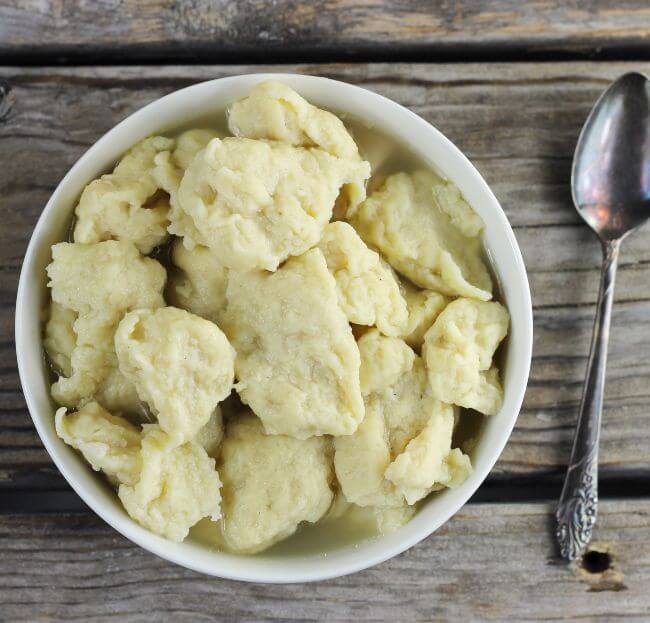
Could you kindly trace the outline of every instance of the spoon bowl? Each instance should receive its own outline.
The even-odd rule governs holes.
[[[601,96],[592,110],[580,134],[574,156],[571,182],[573,201],[580,215],[603,240],[619,239],[646,221],[650,216],[650,81],[641,73],[627,73],[614,82]]]

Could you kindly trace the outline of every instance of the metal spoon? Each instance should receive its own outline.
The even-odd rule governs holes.
[[[644,74],[628,73],[616,80],[601,96],[592,110],[580,134],[574,156],[572,171],[572,195],[577,211],[600,238],[604,255],[595,321],[576,433],[568,470],[556,514],[558,539],[562,556],[570,561],[582,554],[590,540],[597,513],[598,446],[605,379],[607,349],[616,270],[621,241],[627,234],[650,218],[650,84]]]

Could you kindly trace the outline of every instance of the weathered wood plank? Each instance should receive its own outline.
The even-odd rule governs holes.
[[[547,52],[584,55],[609,51],[643,52],[650,34],[650,8],[640,0],[621,0],[614,6],[606,0],[567,3],[560,0],[521,2],[517,0],[441,2],[414,0],[375,0],[368,2],[356,0],[280,1],[244,0],[239,2],[198,0],[168,0],[84,2],[80,0],[49,0],[42,2],[11,0],[0,5],[0,53],[36,58],[45,54],[78,58],[91,54],[134,58],[200,58],[218,62],[246,55],[249,59],[296,59],[296,54],[345,58],[357,55],[406,53],[425,55],[430,61],[437,56],[465,58],[479,54]]]
[[[561,64],[355,65],[312,65],[273,67],[267,69],[320,74],[360,84],[399,101],[439,127],[475,161],[494,189],[515,228],[527,264],[535,307],[535,345],[531,381],[518,425],[494,473],[499,478],[530,475],[558,477],[567,459],[586,361],[597,283],[600,252],[595,238],[579,220],[571,204],[568,185],[571,155],[578,130],[594,99],[610,80],[628,69],[650,70],[650,64],[604,63],[565,63]],[[30,232],[49,194],[73,162],[102,134],[131,111],[174,89],[212,77],[261,70],[256,66],[172,67],[98,67],[55,69],[0,68],[0,75],[12,88],[13,105],[5,121],[0,123],[0,223],[0,416],[0,487],[64,486],[41,445],[25,410],[16,371],[13,341],[13,304],[20,265]],[[650,364],[639,354],[650,352],[650,244],[650,229],[642,229],[625,242],[617,285],[601,452],[602,478],[618,478],[626,473],[649,474],[647,457],[650,433],[647,405]]]
[[[592,548],[605,554],[600,560],[593,554],[592,566],[608,566],[602,573],[591,573],[577,564],[568,566],[556,558],[549,504],[468,505],[429,539],[394,559],[356,575],[310,585],[257,585],[216,580],[167,563],[133,545],[92,515],[0,516],[0,619],[11,621],[88,621],[215,620],[360,620],[387,621],[402,620],[533,621],[568,620],[610,621],[621,616],[627,621],[647,621],[650,614],[650,501],[603,502]]]

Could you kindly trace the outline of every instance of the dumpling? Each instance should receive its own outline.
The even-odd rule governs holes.
[[[198,153],[207,146],[212,139],[217,138],[217,134],[213,130],[207,129],[192,129],[183,132],[179,135],[176,141],[176,145],[172,153],[172,158],[176,166],[184,172]]]
[[[207,247],[197,245],[191,250],[187,249],[180,239],[175,241],[172,252],[172,261],[176,268],[170,272],[167,289],[167,296],[173,305],[219,324],[221,316],[225,310],[227,304],[226,293],[229,271]]]
[[[157,425],[145,425],[141,446],[141,461],[142,467],[139,479],[133,484],[120,484],[118,495],[129,515],[144,527],[173,541],[180,542],[186,537],[191,527],[205,516],[216,520],[220,517],[221,483],[213,461],[199,444],[191,441],[179,446]]]
[[[52,300],[80,314],[92,311],[104,313],[110,310],[121,311],[137,308],[154,308],[164,305],[162,291],[166,277],[165,269],[155,260],[141,256],[133,244],[121,241],[106,241],[95,244],[59,243],[52,246],[53,261],[47,267]]]
[[[378,254],[367,247],[352,227],[347,223],[341,221],[328,224],[319,245],[327,262],[328,268],[335,278],[340,305],[351,323],[362,325],[376,325],[381,332],[390,336],[398,335],[405,330],[408,317],[406,302],[400,292],[399,285],[394,275],[388,266],[384,264]]]
[[[77,314],[72,310],[53,301],[50,306],[49,317],[45,325],[44,346],[49,359],[56,371],[64,376],[72,375],[71,357],[76,345],[76,336],[73,329]]]
[[[361,337],[362,368],[361,377],[373,379],[366,389],[373,389],[365,397],[366,415],[354,435],[335,438],[335,466],[337,477],[347,500],[361,506],[399,507],[405,504],[413,504],[438,486],[460,483],[461,478],[451,479],[441,466],[451,451],[454,416],[453,407],[434,398],[430,391],[423,362],[405,343],[396,338],[388,338],[372,332]],[[385,370],[381,365],[381,359],[394,362],[389,370]],[[374,358],[372,352],[382,353]],[[362,370],[367,364],[370,369]]]
[[[416,351],[420,352],[426,331],[430,328],[437,317],[450,301],[448,297],[431,290],[420,290],[407,283],[402,282],[402,292],[407,304],[408,318],[406,328],[400,336]]]
[[[120,370],[134,384],[141,399],[148,403],[163,430],[179,444],[192,439],[208,421],[218,403],[229,395],[234,382],[234,351],[224,334],[214,323],[174,307],[166,307],[155,310],[136,310],[124,315],[115,334],[115,344]]]
[[[119,371],[114,346],[114,335],[116,327],[124,313],[135,308],[154,308],[164,305],[162,294],[165,278],[165,270],[157,261],[142,257],[132,243],[121,241],[107,241],[94,244],[62,243],[52,246],[53,261],[47,268],[54,312],[60,318],[63,308],[67,310],[67,322],[75,316],[72,326],[74,345],[69,355],[69,367],[52,387],[52,395],[58,403],[71,408],[79,407],[93,398],[112,412],[124,412],[142,415],[142,409],[135,388]],[[52,323],[46,330],[48,349],[53,352]]]
[[[171,207],[175,210],[177,193],[183,176],[187,168],[198,152],[204,149],[210,140],[218,136],[214,131],[206,129],[192,129],[181,133],[174,142],[173,150],[159,152],[154,159],[154,174],[157,185],[168,194]]]
[[[326,434],[345,435],[353,432],[363,417],[363,405],[359,383],[359,351],[344,313],[339,307],[334,278],[330,274],[321,250],[315,249],[289,260],[275,273],[256,271],[242,274],[229,282],[227,291],[228,305],[223,327],[237,352],[235,367],[239,382],[236,388],[244,403],[248,404],[260,418],[268,434],[284,434],[300,438]]]
[[[402,340],[398,338],[388,338],[384,336],[376,329],[371,329],[359,338],[357,343],[361,357],[360,376],[361,391],[364,396],[380,391],[397,383],[401,377],[412,369],[416,356],[413,350]]]
[[[385,419],[379,409],[367,409],[365,416],[353,435],[335,438],[335,457],[334,462],[336,475],[346,499],[351,502],[361,506],[403,506],[404,500],[395,490],[393,485],[383,477],[392,460]]]
[[[269,80],[256,85],[248,96],[233,103],[229,110],[228,119],[229,128],[235,136],[257,139],[267,139],[284,142],[294,146],[307,147],[318,147],[336,157],[353,160],[359,158],[357,146],[342,122],[337,116],[312,105],[291,88],[275,80]]]
[[[422,431],[409,442],[404,449],[387,468],[384,475],[404,497],[408,504],[413,504],[428,494],[434,484],[438,486],[451,486],[463,481],[471,472],[471,463],[468,457],[458,450],[451,450],[452,437],[454,422],[453,411],[447,407],[440,415],[431,417]]]
[[[256,139],[267,139],[286,143],[296,147],[317,148],[343,160],[357,161],[361,160],[357,146],[352,137],[342,122],[336,115],[312,105],[291,88],[277,81],[269,80],[255,86],[249,96],[233,103],[229,111],[228,121],[230,130],[235,136]],[[333,208],[333,215],[337,220],[356,207],[366,196],[364,180],[368,177],[365,167],[359,170],[358,178],[344,184]]]
[[[67,444],[79,451],[94,470],[104,472],[110,480],[116,483],[134,484],[139,478],[141,466],[140,450],[141,438],[140,430],[123,418],[112,415],[95,402],[90,402],[75,413],[67,414],[65,407],[56,411],[55,424],[57,434]]]
[[[368,163],[337,158],[319,149],[296,148],[285,144],[239,138],[213,139],[196,157],[185,172],[172,210],[170,232],[184,237],[184,244],[190,248],[197,244],[209,247],[223,266],[243,271],[259,268],[274,271],[287,257],[299,255],[318,243],[324,228],[331,217],[334,203],[342,186],[348,183],[362,183],[370,174]]]
[[[111,174],[104,175],[90,183],[84,190],[75,211],[77,218],[74,231],[74,242],[89,244],[114,239],[132,242],[145,255],[166,239],[169,213],[169,197],[156,177],[156,156],[162,152],[169,152],[174,146],[174,141],[160,136],[155,136],[140,142],[125,155]]]
[[[490,275],[481,258],[480,219],[449,182],[445,182],[429,171],[419,171],[409,175],[400,172],[388,178],[384,185],[349,215],[349,219],[362,238],[371,246],[383,253],[391,265],[418,286],[453,296],[459,295],[484,300],[491,299],[492,285]]]
[[[505,307],[496,302],[483,302],[461,298],[450,303],[440,315],[425,335],[423,349],[432,393],[440,400],[478,411],[487,415],[494,415],[500,410],[503,399],[503,391],[498,376],[498,369],[491,364],[494,352],[507,333],[509,324],[509,316]]]
[[[222,531],[226,547],[233,551],[251,553],[263,550],[294,533],[301,521],[316,522],[326,513],[333,499],[331,485],[333,474],[329,439],[321,437],[299,440],[283,435],[267,435],[258,419],[250,414],[241,414],[228,423],[219,463],[219,471],[223,480],[222,497]]]

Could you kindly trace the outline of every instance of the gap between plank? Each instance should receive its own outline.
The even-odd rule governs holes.
[[[126,45],[117,47],[80,45],[70,46],[66,45],[44,46],[37,50],[4,48],[0,44],[0,64],[10,66],[38,66],[49,65],[72,66],[161,65],[226,65],[249,64],[267,65],[276,64],[351,63],[409,62],[414,63],[442,63],[501,62],[520,63],[533,62],[548,63],[564,61],[650,61],[650,46],[633,44],[620,46],[600,47],[595,43],[573,48],[554,48],[549,44],[541,44],[537,48],[522,44],[492,46],[465,44],[400,45],[388,44],[382,45],[362,44],[340,47],[292,46],[288,43],[265,47],[246,46],[241,48],[226,46],[215,50],[214,45],[197,43],[185,47],[178,44],[163,45]]]
[[[503,504],[540,502],[551,503],[558,499],[561,490],[563,475],[559,473],[548,478],[542,477],[493,478],[485,482],[468,502],[468,504],[503,503]],[[0,494],[0,515],[27,513],[32,514],[90,513],[91,511],[76,493],[70,489],[1,489]],[[650,480],[645,473],[622,477],[618,476],[608,478],[599,483],[599,496],[601,500],[616,499],[637,499],[650,498]]]

